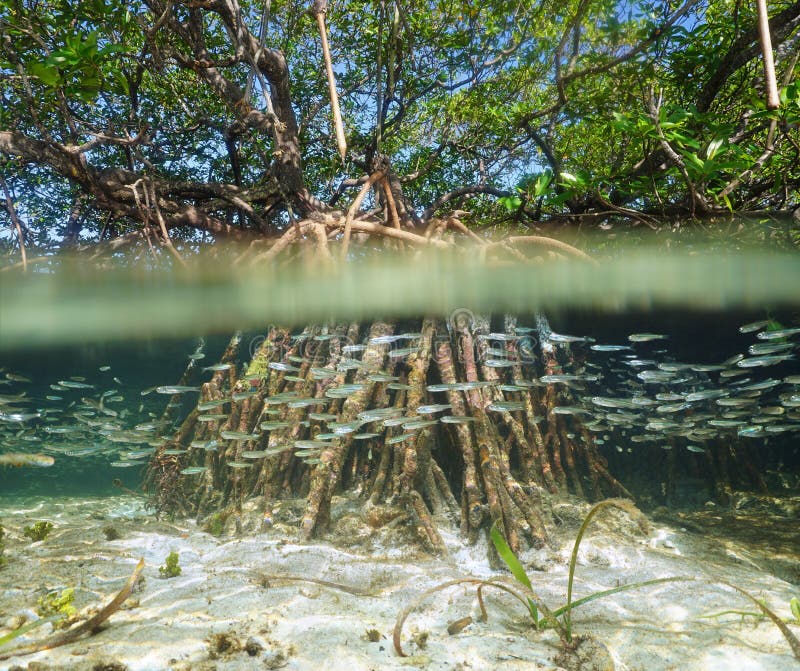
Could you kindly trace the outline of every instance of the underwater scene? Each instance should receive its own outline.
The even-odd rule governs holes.
[[[0,671],[786,671],[800,667],[800,0],[475,1],[0,0]]]
[[[766,309],[735,298],[730,306],[627,305],[615,310],[577,305],[492,314],[484,304],[422,314],[380,315],[197,334],[117,336],[113,323],[82,343],[57,326],[29,347],[5,324],[0,371],[0,669],[545,669],[789,669],[800,661],[800,305],[782,297]],[[4,296],[4,316],[18,316],[21,302]]]

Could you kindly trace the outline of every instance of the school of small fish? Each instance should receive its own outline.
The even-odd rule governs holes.
[[[474,422],[477,417],[453,414],[445,392],[456,391],[487,400],[482,407],[487,413],[517,413],[526,408],[526,394],[553,385],[567,392],[568,400],[552,408],[553,415],[574,416],[594,437],[595,442],[631,451],[634,443],[651,442],[667,450],[678,445],[693,453],[704,453],[706,442],[726,436],[766,441],[775,436],[800,431],[800,376],[796,355],[800,345],[800,327],[783,327],[764,320],[740,326],[740,334],[754,334],[749,350],[718,363],[675,362],[669,355],[667,334],[633,333],[625,344],[600,344],[590,337],[559,334],[547,329],[519,328],[510,333],[490,333],[477,336],[483,365],[496,370],[497,381],[476,381],[445,384],[433,380],[426,386],[427,396],[412,415],[394,405],[392,396],[410,390],[400,360],[419,351],[420,333],[390,335],[343,347],[335,367],[310,367],[310,374],[325,393],[309,395],[304,378],[294,375],[313,362],[295,354],[269,363],[267,375],[282,375],[297,388],[265,397],[262,415],[252,432],[224,428],[231,402],[265,394],[264,378],[251,378],[220,399],[197,403],[197,421],[208,426],[211,434],[206,440],[195,440],[185,449],[164,450],[163,454],[179,456],[196,451],[222,451],[229,441],[242,442],[236,458],[225,462],[230,469],[249,469],[258,461],[291,450],[308,464],[317,464],[323,448],[343,439],[370,441],[370,450],[415,439],[421,429]],[[101,459],[120,469],[141,466],[172,436],[180,417],[164,421],[150,393],[170,396],[167,406],[201,390],[199,384],[215,373],[231,370],[236,364],[220,363],[196,369],[197,385],[166,384],[132,392],[115,376],[111,365],[102,365],[96,374],[70,377],[49,383],[47,394],[28,394],[32,377],[0,369],[0,466],[50,466],[58,459]],[[570,348],[575,363],[546,375],[527,349],[520,369],[517,342],[535,331],[544,347]],[[337,401],[360,391],[368,384],[385,386],[387,407],[371,407],[349,422],[342,421]],[[371,371],[359,357],[375,345],[385,346],[390,370]],[[293,343],[306,339],[326,342],[331,336],[304,332],[293,337]],[[180,472],[187,476],[203,474],[207,467],[187,464]],[[192,365],[205,358],[201,346],[187,357]],[[365,371],[359,382],[347,381],[351,371]],[[297,424],[302,430],[293,438],[283,438]],[[297,420],[297,409],[303,410],[304,419]],[[511,376],[522,369],[524,378]],[[141,398],[149,395],[147,409]]]

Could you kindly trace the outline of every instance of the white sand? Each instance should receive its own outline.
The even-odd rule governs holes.
[[[446,632],[449,622],[478,613],[474,588],[458,587],[443,591],[407,619],[402,643],[409,657],[401,658],[393,650],[391,635],[397,613],[420,592],[448,579],[497,575],[488,564],[485,540],[469,548],[455,532],[445,536],[451,556],[436,560],[406,546],[384,546],[386,540],[353,516],[344,520],[348,538],[357,549],[349,551],[324,542],[300,543],[292,529],[278,525],[267,533],[238,537],[212,537],[189,522],[176,524],[155,520],[133,496],[93,500],[0,501],[0,522],[5,527],[8,565],[0,570],[0,626],[3,634],[15,616],[33,617],[37,599],[49,590],[75,587],[77,608],[106,604],[122,586],[140,557],[145,558],[144,583],[134,596],[139,605],[116,612],[100,633],[57,649],[0,661],[0,669],[127,669],[131,671],[267,669],[276,668],[318,671],[420,668],[434,670],[513,670],[558,669],[559,640],[554,631],[534,632],[519,603],[498,591],[488,591],[489,622],[474,623],[453,637]],[[778,629],[770,621],[729,615],[709,619],[700,616],[728,609],[755,611],[755,606],[729,589],[695,582],[666,584],[619,593],[575,610],[572,623],[576,634],[590,634],[607,646],[617,670],[779,671],[800,667]],[[726,579],[762,598],[781,616],[789,618],[789,598],[800,590],[762,570],[741,554],[675,528],[659,526],[647,537],[636,534],[624,514],[612,513],[594,523],[581,548],[574,598],[621,584],[673,575]],[[571,507],[571,518],[554,537],[554,549],[526,552],[524,558],[535,589],[552,609],[566,600],[567,564],[576,523],[588,506]],[[357,596],[307,582],[272,582],[267,588],[259,584],[258,573],[314,577],[374,591],[377,597]],[[44,542],[32,543],[22,536],[22,527],[40,519],[51,520],[57,527]],[[180,554],[180,577],[160,579],[158,568],[172,550]],[[231,634],[235,646],[231,651],[214,653],[210,639],[213,634]],[[17,640],[36,641],[50,633],[50,623]],[[123,536],[108,542],[102,530],[112,524]],[[370,628],[380,633],[377,642],[367,640]]]

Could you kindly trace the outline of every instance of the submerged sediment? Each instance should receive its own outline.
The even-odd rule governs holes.
[[[0,662],[2,671],[37,660],[46,669],[126,668],[130,671],[153,670],[284,668],[291,669],[420,668],[559,669],[566,658],[554,630],[534,631],[523,607],[502,592],[486,592],[489,621],[480,623],[474,589],[461,586],[442,592],[410,615],[403,632],[403,645],[410,658],[396,657],[390,636],[398,613],[423,591],[445,581],[465,577],[486,579],[502,574],[490,566],[485,539],[466,547],[454,526],[439,525],[449,557],[438,559],[404,542],[408,521],[376,529],[357,501],[335,497],[331,509],[336,531],[313,543],[301,539],[296,523],[303,501],[287,502],[269,531],[256,534],[212,536],[190,522],[169,523],[154,519],[138,499],[122,496],[103,499],[2,500],[0,512],[6,531],[8,566],[0,570],[4,591],[2,622],[6,625],[36,618],[33,609],[40,592],[74,587],[78,611],[106,602],[125,582],[140,557],[145,559],[144,580],[103,631],[65,647]],[[575,635],[590,636],[607,650],[617,668],[681,669],[748,668],[782,671],[796,663],[781,633],[746,600],[724,586],[674,582],[615,594],[575,609],[572,619]],[[791,618],[787,602],[798,587],[770,573],[767,558],[778,539],[713,541],[677,526],[658,523],[646,534],[626,513],[613,511],[597,517],[580,547],[574,597],[628,583],[674,575],[729,581],[764,599],[781,617]],[[565,604],[568,561],[574,536],[589,506],[565,500],[552,511],[560,523],[550,531],[548,546],[523,552],[521,558],[537,593],[552,609]],[[21,529],[35,519],[50,519],[56,528],[45,542],[29,543]],[[171,552],[178,553],[181,575],[162,579],[159,568]],[[469,616],[474,621],[450,635],[447,627]],[[243,515],[245,526],[261,514],[246,505]],[[47,635],[47,623],[24,638],[29,641]],[[120,537],[109,541],[107,528],[113,527]]]

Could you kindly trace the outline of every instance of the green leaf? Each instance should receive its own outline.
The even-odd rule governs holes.
[[[547,171],[540,174],[537,178],[534,184],[534,197],[540,197],[545,193],[551,182],[553,177],[553,173]]]
[[[58,70],[53,67],[49,67],[43,63],[39,62],[35,62],[27,65],[26,69],[29,74],[39,79],[44,84],[51,87],[59,86],[60,81],[60,76]]]
[[[516,196],[508,196],[500,197],[498,201],[509,213],[513,213],[519,208],[522,203],[521,197],[514,195]]]
[[[722,195],[723,201],[730,212],[733,213],[733,209],[732,204],[727,194]]]
[[[689,153],[688,152],[683,155],[687,162],[691,164],[696,168],[702,171],[705,167],[705,162],[701,159],[695,154]]]
[[[27,623],[16,629],[0,637],[0,646],[3,646],[10,642],[16,638],[29,632],[41,625],[50,622],[54,622],[63,619],[66,615],[60,614],[40,618]]]
[[[800,602],[797,597],[792,597],[790,600],[790,609],[796,621],[800,624]]]
[[[724,138],[719,138],[712,141],[708,146],[706,152],[706,156],[708,160],[713,159],[718,152],[724,141]]]
[[[531,583],[522,565],[507,543],[500,531],[497,529],[496,524],[493,524],[490,533],[492,541],[499,555],[509,569],[516,580],[529,589],[533,589]]]

